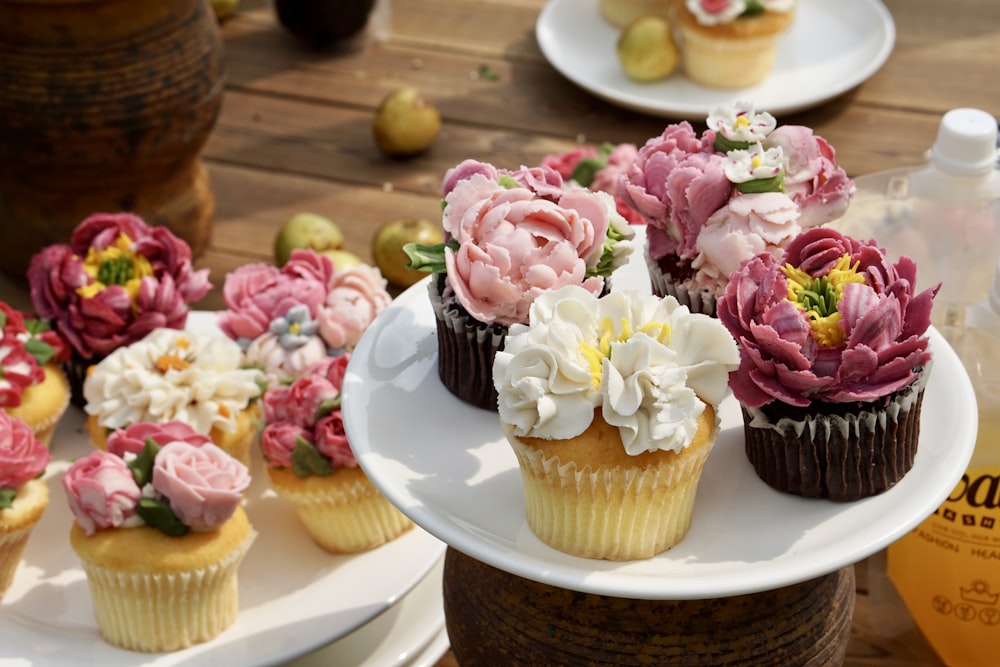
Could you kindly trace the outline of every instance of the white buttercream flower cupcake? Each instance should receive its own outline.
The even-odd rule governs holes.
[[[511,326],[504,350],[497,354],[493,370],[502,427],[518,459],[523,481],[527,520],[533,532],[544,542],[561,551],[583,557],[623,560],[648,558],[680,542],[689,528],[697,484],[720,427],[716,409],[727,392],[728,373],[740,364],[736,343],[720,323],[707,315],[692,313],[671,297],[615,292],[600,298],[572,285],[541,296],[532,305],[529,324]]]
[[[105,449],[108,431],[143,422],[160,423],[178,421],[188,424],[197,432],[209,436],[213,442],[249,467],[251,444],[256,434],[260,414],[257,399],[261,392],[262,373],[256,369],[243,367],[243,352],[236,342],[225,336],[163,328],[155,330],[136,343],[117,349],[91,368],[83,388],[88,429],[94,445]]]

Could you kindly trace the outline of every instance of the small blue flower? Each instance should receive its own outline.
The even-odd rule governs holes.
[[[287,350],[296,349],[306,344],[318,331],[318,324],[315,320],[311,319],[308,307],[304,305],[298,305],[291,308],[284,317],[277,317],[269,323],[269,331],[278,336],[282,347]]]

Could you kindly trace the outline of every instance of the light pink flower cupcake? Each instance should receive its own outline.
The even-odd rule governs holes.
[[[238,611],[237,568],[256,536],[240,503],[251,479],[245,466],[211,442],[201,442],[196,433],[176,424],[136,424],[114,440],[124,457],[99,449],[73,463],[61,479],[74,520],[69,540],[85,571],[100,632],[108,643],[129,650],[149,652],[175,651],[211,639],[234,622]],[[132,440],[145,436],[145,444],[137,455]]]
[[[699,136],[687,121],[667,126],[660,136],[648,139],[619,183],[619,194],[625,203],[641,213],[648,223],[646,255],[653,292],[659,295],[672,295],[695,311],[714,315],[718,298],[723,294],[729,275],[741,261],[765,250],[778,257],[789,240],[805,229],[829,222],[843,215],[856,189],[853,183],[836,163],[833,147],[806,126],[780,126],[768,112],[756,113],[748,101],[715,109],[707,118],[708,129]]]
[[[309,367],[304,374],[289,385],[272,385],[265,393],[263,400],[265,423],[261,436],[261,445],[271,486],[282,497],[289,501],[306,530],[319,546],[332,553],[351,553],[369,550],[392,540],[409,530],[413,524],[378,492],[358,465],[347,438],[340,409],[341,390],[349,355],[325,359]]]
[[[634,232],[616,209],[614,199],[606,192],[594,192],[577,184],[565,183],[557,170],[544,166],[509,171],[468,159],[446,173],[442,188],[444,196],[443,224],[446,242],[435,246],[406,246],[411,268],[437,273],[428,286],[437,322],[439,377],[452,394],[475,406],[496,411],[497,395],[491,379],[492,363],[510,325],[527,322],[531,305],[539,295],[567,285],[577,285],[597,296],[607,290],[609,276],[628,257]]]

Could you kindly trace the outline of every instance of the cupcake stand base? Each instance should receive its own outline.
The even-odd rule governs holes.
[[[712,599],[675,601],[628,599],[577,592],[522,578],[478,561],[453,548],[446,549],[443,588],[446,624],[454,655],[461,667],[504,665],[536,665],[572,667],[646,665],[727,666],[793,665],[813,667],[841,665],[845,658],[855,598],[854,570],[852,565],[805,582],[758,593]]]

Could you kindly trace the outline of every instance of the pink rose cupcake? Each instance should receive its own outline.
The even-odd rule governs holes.
[[[37,319],[29,319],[0,300],[0,409],[26,422],[32,429],[35,436],[48,446],[58,423],[68,407],[70,399],[70,388],[65,375],[59,365],[59,360],[68,359],[69,349],[59,335],[49,329],[47,323]]]
[[[238,567],[256,535],[240,505],[251,480],[246,467],[212,443],[192,444],[181,431],[179,439],[170,439],[171,426],[150,426],[144,447],[137,456],[128,444],[123,457],[101,449],[75,461],[61,478],[74,519],[69,540],[86,573],[95,614],[102,637],[112,646],[143,652],[175,651],[213,638],[234,622],[238,611]],[[125,441],[139,435],[144,426],[135,425],[122,437]]]
[[[280,268],[263,264],[244,265],[227,275],[223,287],[227,310],[219,314],[219,326],[225,334],[240,344],[244,351],[246,364],[261,368],[269,382],[289,381],[300,375],[306,367],[328,356],[350,351],[373,320],[392,300],[386,288],[387,282],[376,268],[362,264],[336,272],[330,258],[310,249],[293,251],[288,262]]]
[[[41,518],[49,503],[49,492],[47,483],[40,478],[50,460],[50,455],[46,446],[34,436],[31,428],[24,422],[0,410],[0,600],[10,584],[32,531]]]
[[[708,129],[699,136],[687,121],[668,126],[661,135],[650,139],[641,147],[630,169],[619,181],[619,194],[625,203],[639,212],[648,222],[646,256],[653,290],[658,296],[670,295],[697,312],[715,315],[716,302],[725,289],[729,274],[745,259],[765,251],[779,257],[790,239],[805,229],[827,223],[843,215],[856,188],[836,162],[834,148],[808,128],[792,125],[780,127],[769,113],[755,113],[751,103],[738,102],[733,106],[718,107],[707,118]]]
[[[445,198],[443,220],[446,242],[435,246],[406,246],[411,268],[438,273],[429,283],[429,292],[437,323],[439,376],[449,391],[462,400],[487,410],[497,410],[497,394],[491,379],[493,360],[511,324],[526,323],[532,302],[541,294],[568,285],[578,285],[595,296],[607,291],[609,275],[628,258],[634,232],[617,210],[612,196],[564,181],[559,172],[549,167],[524,168],[512,172],[468,159],[446,173],[442,188]]]
[[[372,549],[396,538],[411,528],[413,524],[378,492],[358,465],[346,436],[340,409],[341,389],[349,354],[334,358],[327,358],[309,367],[304,374],[289,385],[273,384],[265,393],[263,401],[266,424],[261,435],[261,446],[272,488],[292,504],[305,529],[319,546],[332,553],[353,553]]]
[[[84,220],[72,233],[70,243],[46,246],[32,258],[27,274],[34,308],[40,317],[47,319],[72,348],[72,358],[64,366],[70,381],[74,405],[83,406],[82,386],[88,367],[120,347],[136,342],[155,329],[163,327],[184,329],[190,303],[200,300],[211,288],[207,270],[193,270],[191,248],[164,227],[152,227],[131,213],[97,213]]]
[[[893,264],[873,241],[860,242],[829,228],[812,228],[792,239],[780,260],[765,251],[745,261],[733,275],[719,304],[718,317],[741,346],[741,364],[730,376],[730,386],[743,409],[747,455],[759,476],[776,490],[797,495],[850,501],[882,493],[898,482],[912,467],[918,444],[921,404],[931,362],[926,334],[936,287],[916,293],[916,266],[906,257]]]

